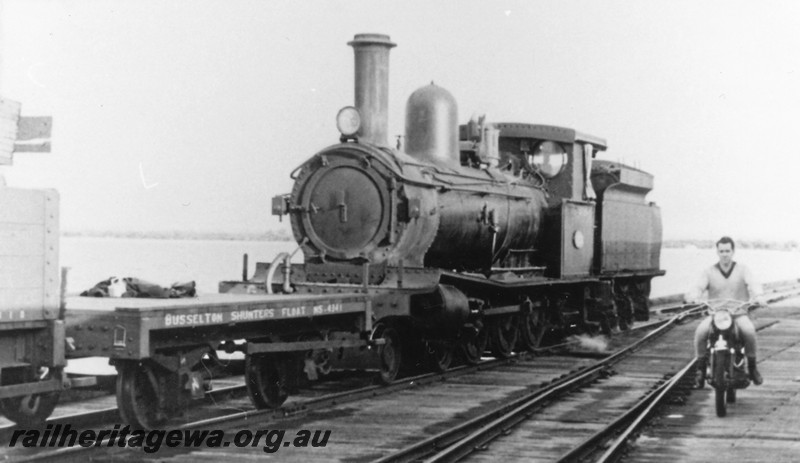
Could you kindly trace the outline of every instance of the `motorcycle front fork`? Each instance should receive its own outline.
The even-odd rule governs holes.
[[[746,371],[745,354],[739,349],[721,349],[719,350],[712,350],[708,367],[710,371],[706,373],[710,383],[714,387],[720,386],[729,387],[732,380],[735,376],[737,370]]]

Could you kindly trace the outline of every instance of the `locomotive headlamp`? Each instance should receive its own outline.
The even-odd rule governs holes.
[[[552,141],[545,141],[538,144],[533,152],[527,156],[529,164],[537,169],[545,178],[552,178],[559,174],[563,169],[567,162],[567,153],[561,145]]]
[[[726,330],[731,327],[732,322],[732,318],[730,312],[723,310],[721,310],[714,313],[713,318],[713,322],[716,328],[720,330]]]
[[[343,136],[351,136],[357,133],[361,126],[361,118],[357,108],[350,106],[346,106],[339,111],[336,117],[337,128]]]

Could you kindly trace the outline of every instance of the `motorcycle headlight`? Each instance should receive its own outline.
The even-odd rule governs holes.
[[[713,322],[716,328],[720,330],[726,330],[730,328],[732,323],[732,318],[729,312],[723,310],[715,312],[713,316]]]

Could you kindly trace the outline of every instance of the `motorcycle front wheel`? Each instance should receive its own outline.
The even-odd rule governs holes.
[[[726,407],[726,389],[722,387],[716,387],[715,390],[716,413],[718,417],[725,417],[727,412]]]

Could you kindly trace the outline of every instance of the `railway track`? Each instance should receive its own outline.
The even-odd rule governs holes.
[[[621,361],[613,378],[608,376],[606,388],[591,386],[600,378],[588,372],[564,382],[563,386],[553,388],[532,396],[530,400],[496,417],[487,415],[486,424],[458,439],[452,439],[460,430],[449,431],[380,459],[381,462],[417,461],[435,462],[509,460],[574,462],[579,461],[607,462],[619,460],[628,442],[641,428],[658,407],[670,401],[681,401],[690,387],[695,360],[689,351],[690,360],[681,362],[682,356],[654,354],[647,350],[640,350]],[[670,337],[654,347],[662,352],[664,345],[674,345],[691,338],[693,326],[670,332]],[[792,287],[781,291],[773,290],[769,298],[770,303],[799,295],[797,289]],[[544,410],[550,395],[570,395],[568,400],[555,403],[552,412]],[[631,400],[631,391],[623,391],[626,383],[637,392],[641,391],[641,399]],[[531,440],[537,437],[548,444],[544,447],[531,444]],[[494,451],[487,451],[489,443],[499,440]],[[658,374],[666,368],[673,371],[659,378]],[[759,325],[759,330],[772,326],[773,322]],[[580,416],[564,417],[577,410],[581,412]],[[577,423],[590,424],[579,431]],[[607,405],[597,407],[598,398]],[[621,402],[631,402],[627,407],[620,407]],[[603,423],[597,430],[592,429],[596,423]],[[553,445],[555,440],[567,444]],[[650,384],[640,380],[649,377]],[[649,367],[654,363],[660,363],[659,367]],[[675,349],[682,354],[686,349]]]
[[[337,410],[357,401],[374,404],[366,406],[380,408],[380,400],[390,409],[392,402],[404,412],[402,403],[415,402],[416,391],[430,390],[451,389],[467,385],[467,391],[497,383],[492,394],[484,394],[484,403],[476,408],[467,406],[453,414],[451,419],[437,424],[434,418],[428,426],[453,428],[453,423],[469,415],[488,414],[491,403],[507,401],[509,396],[521,396],[523,392],[540,391],[566,383],[578,375],[591,382],[605,382],[616,376],[608,367],[591,367],[593,356],[578,355],[552,355],[545,357],[522,356],[500,361],[490,361],[474,367],[462,367],[437,375],[433,374],[404,379],[389,387],[369,386],[353,388],[353,382],[348,386],[352,389],[325,394],[317,391],[317,397],[303,397],[279,410],[245,411],[230,413],[195,414],[189,422],[169,429],[199,429],[220,428],[231,434],[238,429],[254,429],[268,422],[271,427],[279,426],[286,428],[314,423],[334,429]],[[84,453],[82,447],[48,450],[34,454],[23,452],[10,456],[34,460],[84,460],[88,454],[93,459],[96,452]],[[120,449],[101,457],[110,457],[116,460],[137,460],[145,455],[132,449]],[[309,455],[302,456],[297,452],[266,454],[262,451],[260,455],[278,457],[282,460],[293,455],[304,461]],[[240,399],[222,409],[251,408],[245,399]],[[797,294],[797,287],[774,292],[776,298]],[[389,452],[381,450],[363,457],[364,461],[379,458]],[[637,337],[634,333],[625,333],[615,338],[615,342],[622,343],[625,337]],[[189,449],[169,449],[185,456],[195,454]],[[105,418],[94,423],[107,423],[112,410],[104,410]],[[562,391],[572,390],[576,387],[588,388],[585,383],[579,386],[562,386]],[[404,414],[400,421],[414,422],[415,418]],[[610,357],[599,362],[614,363],[620,358]],[[240,455],[244,449],[236,448],[228,456]],[[63,417],[61,423],[75,423],[72,417]],[[476,397],[462,400],[462,404],[475,403]],[[334,421],[320,422],[319,416],[328,416]],[[386,447],[400,448],[399,444],[387,443]],[[656,313],[670,314],[671,310],[660,310]],[[157,455],[159,460],[164,458],[163,449]],[[657,323],[639,329],[652,329]],[[84,417],[88,427],[93,420]],[[525,376],[526,383],[522,384],[520,376]],[[548,386],[539,387],[543,383],[552,383]],[[175,454],[178,462],[183,457]],[[346,431],[338,436],[348,436]],[[508,432],[506,427],[500,435]],[[470,446],[481,448],[482,444]],[[544,395],[542,391],[533,395]],[[362,457],[353,456],[356,461]],[[402,459],[386,461],[407,461]],[[352,459],[344,455],[343,459]]]
[[[697,308],[691,308],[675,316],[661,327],[651,332],[646,336],[608,357],[585,369],[558,380],[517,400],[423,441],[402,449],[379,460],[382,463],[424,460],[434,462],[460,461],[477,450],[484,449],[491,441],[508,434],[510,429],[524,424],[535,416],[539,417],[546,408],[570,395],[574,397],[580,394],[594,396],[596,389],[589,389],[595,383],[606,380],[617,373],[610,369],[620,362],[629,362],[631,357],[648,351],[645,347],[680,323],[686,318],[699,315]],[[552,426],[549,422],[542,427]],[[591,400],[585,400],[587,407]]]
[[[352,404],[357,408],[373,406],[395,408],[397,403],[415,402],[414,396],[436,402],[437,389],[458,388],[466,400],[457,400],[466,413],[470,413],[472,399],[479,384],[491,385],[500,374],[517,384],[496,387],[487,394],[487,408],[491,402],[505,400],[506,393],[518,394],[525,390],[538,389],[542,383],[559,382],[558,378],[575,374],[574,370],[583,370],[595,363],[595,359],[581,354],[580,349],[577,355],[566,354],[537,357],[522,354],[508,359],[487,361],[476,366],[462,367],[440,374],[428,374],[402,380],[388,387],[372,386],[325,395],[291,404],[279,410],[246,411],[192,421],[171,429],[224,429],[228,434],[240,429],[254,428],[253,422],[285,425],[290,428],[292,423],[299,425],[320,416],[336,416],[337,410]],[[26,455],[24,460],[76,461],[91,458],[137,461],[146,455],[131,449],[86,449],[79,447],[57,449],[46,449],[34,455]],[[639,327],[642,332],[663,322],[657,322]],[[634,330],[620,337],[640,337]],[[163,448],[155,457],[161,461],[165,456]],[[434,412],[429,418],[433,424],[438,418]],[[239,455],[244,449],[236,448]],[[426,395],[433,390],[433,397]]]
[[[551,381],[554,377],[566,375],[571,368],[581,368],[593,360],[591,355],[587,357],[585,351],[579,348],[573,353],[564,353],[566,348],[577,346],[581,342],[576,340],[556,346],[549,346],[539,350],[538,355],[547,353],[548,357],[537,357],[534,365],[534,355],[527,353],[518,354],[506,359],[487,360],[475,366],[460,366],[443,373],[421,375],[402,379],[389,386],[372,385],[373,375],[348,375],[342,380],[325,383],[298,396],[277,410],[253,410],[247,399],[240,393],[244,386],[226,388],[217,393],[242,396],[226,403],[222,402],[190,413],[184,418],[190,421],[182,424],[172,423],[167,429],[197,429],[223,426],[230,430],[252,427],[253,422],[274,422],[278,420],[297,419],[313,413],[325,413],[335,406],[363,400],[390,396],[436,384],[456,381],[460,378],[475,375],[491,376],[492,372],[502,367],[514,368],[514,365],[542,366],[539,359],[548,359],[551,364],[538,374],[542,382]],[[68,448],[19,449],[6,456],[19,461],[82,461],[90,449],[77,446]],[[97,411],[48,419],[48,425],[68,424],[85,429],[111,429],[117,416],[116,409],[111,408]],[[660,325],[664,321],[655,321],[635,328],[622,334],[619,338],[639,338],[639,333]],[[7,441],[14,428],[8,427],[0,432]],[[213,396],[207,399],[206,403],[216,402]],[[142,455],[138,454],[132,460],[138,460]],[[552,352],[563,352],[554,356]],[[115,455],[114,459],[125,458]],[[618,338],[617,342],[626,342]]]
[[[276,412],[279,416],[304,409],[305,402],[324,395],[336,396],[352,394],[356,396],[362,393],[372,394],[376,391],[389,392],[396,390],[399,384],[424,384],[432,381],[445,380],[450,376],[464,374],[474,370],[490,368],[499,363],[504,363],[530,355],[540,355],[546,353],[563,351],[580,344],[581,340],[569,340],[560,344],[543,347],[532,353],[515,354],[508,359],[496,360],[487,360],[476,366],[459,366],[451,369],[444,373],[419,375],[411,378],[404,378],[395,382],[394,386],[388,387],[373,385],[374,374],[352,371],[336,375],[324,382],[320,383],[300,394],[297,399],[291,399],[287,405]],[[116,406],[91,406],[87,401],[86,410],[50,417],[46,424],[55,425],[69,423],[80,426],[93,426],[119,421],[119,414]],[[216,404],[223,398],[232,396],[244,397],[246,390],[243,377],[239,375],[226,379],[225,383],[238,383],[209,391],[204,402]],[[661,324],[661,319],[650,323],[640,324],[619,335],[636,336],[637,332],[649,330]],[[12,423],[0,424],[0,440],[6,439],[16,427]],[[69,408],[81,408],[81,400],[69,401]],[[591,352],[576,350],[573,355],[592,355]],[[111,403],[115,399],[110,395],[102,402]],[[242,403],[241,408],[251,408],[246,400]],[[335,378],[350,377],[350,381]],[[172,424],[180,423],[174,420]]]
[[[299,395],[279,409],[254,410],[244,395],[244,385],[217,390],[218,395],[242,395],[239,399],[224,403],[212,410],[205,409],[189,414],[190,421],[171,425],[168,429],[192,429],[218,427],[224,424],[226,428],[252,427],[252,421],[267,422],[297,418],[312,413],[323,413],[336,406],[366,399],[372,399],[455,379],[462,376],[484,372],[532,358],[531,354],[523,353],[504,359],[486,360],[478,365],[457,367],[444,373],[430,373],[402,379],[388,386],[372,384],[374,375],[356,374],[356,379],[349,375],[347,380],[333,381]],[[66,424],[87,429],[110,429],[118,416],[116,407],[97,411],[54,418],[47,422],[51,425]],[[19,452],[20,461],[58,460],[80,458],[77,454],[85,453],[88,449],[79,447],[56,449],[36,449],[35,453],[26,448]],[[580,362],[587,362],[577,357],[566,355],[564,359]],[[2,436],[7,440],[14,428],[8,427]],[[558,347],[551,346],[540,351],[552,351]],[[206,399],[206,403],[216,402],[213,397]]]

